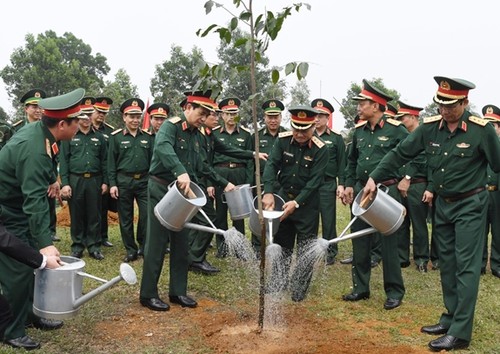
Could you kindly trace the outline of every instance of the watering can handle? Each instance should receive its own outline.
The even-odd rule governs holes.
[[[221,196],[222,203],[228,204],[227,203],[227,202],[225,198],[225,193],[222,193]]]
[[[385,186],[384,184],[378,183],[377,186],[377,188],[383,190],[387,195],[389,192],[389,187]]]

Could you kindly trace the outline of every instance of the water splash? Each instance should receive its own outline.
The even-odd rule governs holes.
[[[233,227],[232,227],[225,231],[223,235],[225,241],[225,245],[228,255],[238,258],[245,261],[249,261],[256,260],[256,256],[253,250],[250,242],[248,238]]]

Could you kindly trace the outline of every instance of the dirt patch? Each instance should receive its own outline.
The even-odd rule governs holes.
[[[250,313],[248,305],[229,306],[207,299],[199,299],[199,306],[195,309],[185,309],[174,305],[169,312],[153,312],[135,303],[122,316],[98,323],[96,330],[98,343],[107,343],[107,347],[100,347],[99,350],[109,351],[125,341],[129,343],[128,349],[132,351],[150,348],[163,352],[176,352],[176,348],[172,348],[173,343],[183,343],[183,353],[188,348],[192,352],[207,352],[199,348],[209,348],[216,353],[266,353],[270,354],[287,353],[359,353],[363,354],[372,353],[396,354],[405,353],[429,353],[424,347],[392,343],[390,328],[402,324],[386,323],[382,321],[342,323],[336,318],[319,318],[301,304],[290,304],[283,307],[282,315],[284,320],[282,324],[265,327],[261,333],[258,329],[257,314]]]
[[[64,202],[63,206],[58,209],[57,214],[57,226],[62,227],[68,227],[71,225],[71,221],[70,217],[68,203]],[[118,214],[115,212],[108,211],[108,225],[118,225]]]

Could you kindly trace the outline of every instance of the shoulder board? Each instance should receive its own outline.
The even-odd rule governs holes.
[[[388,118],[386,121],[391,124],[395,126],[398,126],[402,124],[402,122],[391,118]]]
[[[325,144],[321,139],[316,136],[313,136],[312,139],[313,143],[319,148],[322,148]]]
[[[366,119],[365,121],[362,121],[355,125],[355,128],[358,128],[365,125],[367,123]]]
[[[104,123],[105,125],[114,130],[115,128],[115,127],[105,122]]]
[[[340,135],[341,135],[341,133],[333,129],[331,129],[329,130],[335,134]]]
[[[167,120],[169,121],[174,124],[175,124],[181,121],[181,118],[179,117],[172,117]]]
[[[485,126],[489,121],[485,119],[474,116],[470,116],[469,119],[472,122],[477,124],[481,126]]]
[[[122,131],[124,129],[121,128],[119,129],[118,129],[112,132],[111,135],[115,135]]]
[[[13,127],[16,127],[24,121],[22,120],[20,120],[12,124]]]
[[[284,132],[280,132],[278,135],[279,139],[280,138],[288,137],[293,135],[293,132],[291,131],[286,131]]]
[[[240,128],[249,133],[251,133],[251,131],[247,128],[240,125]]]
[[[142,129],[142,133],[143,132],[149,135],[152,135],[152,133],[146,129]]]
[[[441,115],[437,115],[435,116],[427,117],[423,119],[423,122],[424,124],[427,123],[435,122],[441,120],[442,116]]]

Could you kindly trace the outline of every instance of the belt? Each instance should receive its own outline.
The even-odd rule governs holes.
[[[71,175],[72,175],[85,178],[90,178],[100,176],[103,174],[99,173],[71,173]]]
[[[167,186],[169,185],[169,182],[166,180],[156,176],[152,175],[149,175],[150,179],[151,179],[162,185]]]
[[[140,179],[148,174],[148,171],[144,171],[146,172],[132,173],[118,172],[118,174],[121,174],[126,176],[133,177],[135,179]]]
[[[412,178],[411,180],[411,184],[422,183],[427,183],[427,179],[422,177],[423,178]]]
[[[499,190],[497,189],[499,188],[495,185],[488,185],[487,188],[487,190],[491,192]]]
[[[465,193],[450,197],[443,197],[444,200],[448,203],[450,203],[462,200],[469,197],[479,193],[485,190],[485,187],[479,187],[477,188]]]
[[[231,162],[227,163],[221,163],[214,165],[217,167],[235,168],[247,167],[246,166],[246,164],[242,163],[236,163]]]
[[[382,182],[379,182],[387,187],[391,186],[392,185],[396,184],[400,181],[396,178],[393,178]]]

